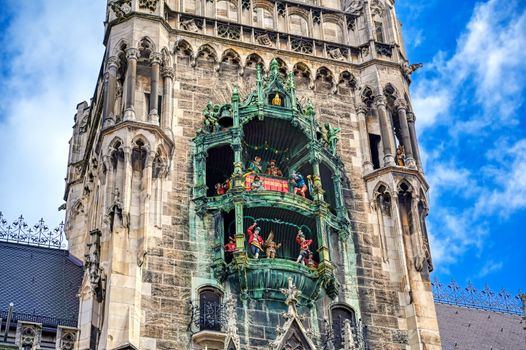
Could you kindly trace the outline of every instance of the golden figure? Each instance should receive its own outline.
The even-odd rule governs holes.
[[[276,256],[276,250],[280,248],[281,247],[281,243],[277,243],[273,240],[274,236],[274,235],[273,231],[270,231],[269,236],[265,242],[266,252],[266,257],[270,259],[274,259]]]
[[[282,106],[282,101],[278,93],[276,92],[275,96],[274,97],[271,102],[272,102],[272,105],[278,106]]]

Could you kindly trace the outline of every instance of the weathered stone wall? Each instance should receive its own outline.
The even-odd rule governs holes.
[[[222,64],[219,73],[215,71],[216,63],[198,60],[196,66],[192,67],[188,59],[181,57],[177,60],[174,89],[175,111],[174,133],[175,139],[175,151],[171,175],[172,187],[163,205],[164,215],[172,217],[171,225],[163,225],[163,237],[152,241],[143,274],[144,290],[150,291],[150,295],[143,294],[142,309],[145,317],[141,333],[143,345],[156,343],[157,349],[184,349],[190,346],[190,334],[188,330],[191,314],[189,301],[197,299],[196,289],[204,285],[216,285],[227,292],[231,285],[220,286],[215,279],[210,268],[212,261],[211,247],[214,241],[213,221],[208,213],[202,220],[194,213],[191,200],[193,178],[192,157],[192,140],[198,128],[202,127],[203,117],[202,113],[207,102],[224,103],[229,101],[234,83],[239,86],[242,97],[255,88],[254,70],[246,69],[244,77],[239,75],[237,65]],[[337,237],[331,237],[331,256],[337,267],[337,277],[342,287],[336,301],[346,303],[360,309],[363,321],[368,325],[370,344],[375,348],[380,345],[384,348],[405,349],[403,332],[397,318],[403,314],[398,302],[398,283],[390,281],[389,271],[384,269],[379,251],[380,247],[379,238],[372,229],[370,211],[362,172],[358,125],[354,108],[354,90],[341,85],[335,93],[331,84],[316,81],[314,90],[298,81],[298,96],[300,100],[312,99],[321,124],[328,122],[342,129],[337,154],[345,164],[346,178],[344,189],[346,203],[352,223],[352,236],[344,243]],[[256,349],[268,348],[268,341],[275,339],[275,328],[280,320],[279,313],[284,310],[285,305],[270,305],[264,302],[238,300],[238,324],[242,343]],[[325,296],[308,312],[309,316],[316,315],[320,319],[329,318],[329,306],[334,302]],[[316,331],[325,331],[317,320],[312,325]],[[293,61],[281,56],[292,67]],[[232,289],[231,294],[238,295],[238,291]],[[336,71],[340,67],[327,67]],[[267,63],[272,56],[268,54]]]

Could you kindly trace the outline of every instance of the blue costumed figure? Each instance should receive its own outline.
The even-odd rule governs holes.
[[[291,182],[293,186],[294,192],[294,193],[299,195],[303,197],[304,198],[306,197],[307,187],[305,180],[301,174],[297,173],[293,173],[291,177]]]

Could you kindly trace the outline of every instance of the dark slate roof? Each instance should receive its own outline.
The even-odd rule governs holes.
[[[82,263],[77,259],[69,255],[68,251],[64,250],[31,246],[13,243],[0,242],[0,313],[6,311],[9,303],[14,303],[15,319],[27,319],[29,314],[33,316],[30,321],[40,322],[51,326],[57,323],[64,325],[76,325],[78,316],[79,302],[77,295],[81,285],[83,274]]]
[[[526,324],[522,317],[517,315],[484,310],[467,308],[458,306],[436,303],[436,308],[443,350],[515,350],[526,349]]]

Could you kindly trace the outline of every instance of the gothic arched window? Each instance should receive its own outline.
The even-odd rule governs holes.
[[[218,289],[211,287],[205,287],[199,291],[199,327],[200,331],[205,330],[220,331],[222,324],[222,307],[221,303],[222,293]]]
[[[266,29],[274,29],[274,17],[271,11],[268,10],[264,8],[258,7],[257,7],[253,9],[253,22],[254,26],[260,27]]]
[[[343,32],[340,25],[336,23],[332,22],[326,22],[323,24],[324,38],[325,40],[335,42],[342,43],[344,39],[343,36]]]
[[[382,43],[386,42],[385,41],[384,37],[383,26],[382,22],[376,21],[374,23],[375,29],[375,33],[376,41]]]
[[[219,19],[223,19],[231,21],[238,21],[238,13],[236,4],[230,1],[222,0],[217,2],[216,9],[216,17]]]
[[[295,34],[303,36],[308,36],[309,32],[308,23],[306,19],[298,15],[291,15],[289,18],[290,27],[290,32],[291,34]]]

